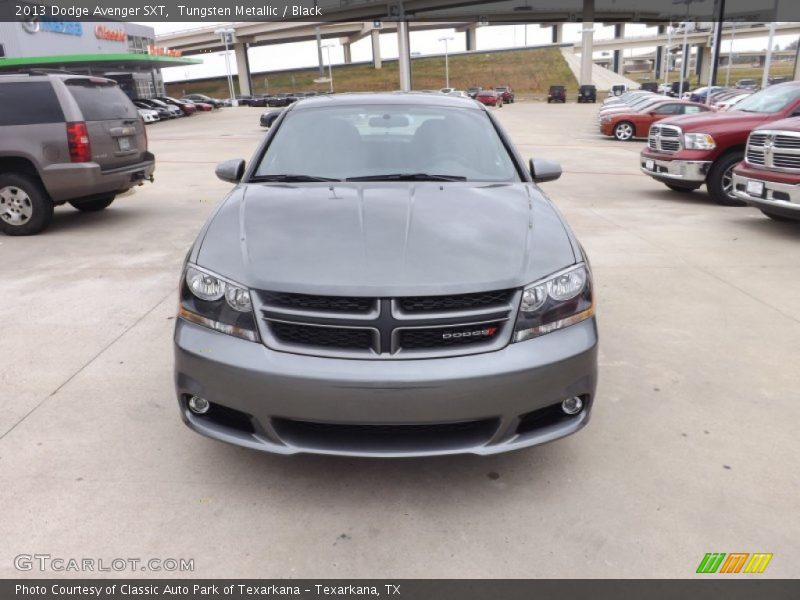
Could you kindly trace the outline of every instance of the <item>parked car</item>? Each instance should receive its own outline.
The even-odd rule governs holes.
[[[43,231],[52,221],[54,206],[67,203],[82,211],[99,211],[109,206],[117,195],[154,177],[155,157],[148,150],[144,124],[134,105],[113,80],[67,74],[15,74],[0,76],[0,220],[0,231],[10,235],[31,235]]]
[[[514,103],[515,99],[515,95],[513,90],[510,86],[507,85],[495,87],[495,91],[502,96],[503,103]]]
[[[610,91],[610,96],[620,96],[628,90],[628,86],[624,84],[616,84],[611,86]]]
[[[448,87],[444,87],[439,90],[439,92],[444,94],[448,94],[456,90],[454,89],[456,88]]]
[[[187,101],[195,103],[202,103],[211,105],[214,108],[221,108],[225,103],[221,100],[213,98],[203,94],[189,94],[182,97],[181,100]]]
[[[238,95],[234,97],[236,101],[239,106],[251,106],[254,99],[253,95]]]
[[[471,98],[470,97],[465,91],[461,90],[454,90],[450,92],[447,95],[451,96],[467,98]]]
[[[134,100],[133,102],[135,106],[139,109],[144,110],[151,110],[156,112],[160,120],[165,120],[175,118],[172,112],[165,107],[159,107],[146,101],[142,100]]]
[[[721,100],[716,103],[718,110],[724,111],[733,109],[737,104],[752,94],[751,92],[743,92],[745,93],[736,94],[725,98]]]
[[[629,141],[635,138],[643,138],[647,137],[651,125],[655,122],[669,117],[686,114],[694,114],[710,110],[707,105],[667,99],[662,97],[661,101],[652,106],[639,110],[632,110],[625,112],[614,112],[601,118],[600,130],[603,135],[611,136],[620,141]]]
[[[185,116],[183,112],[178,106],[164,102],[154,98],[150,98],[148,99],[140,99],[139,102],[152,107],[156,110],[165,110],[168,114],[170,118],[177,118]]]
[[[733,168],[733,183],[735,194],[739,199],[756,208],[771,219],[779,221],[800,221],[800,155],[797,151],[800,147],[800,118],[794,117],[767,124],[764,128],[756,128],[749,134],[744,160]]]
[[[467,89],[467,93],[471,98],[475,99],[477,95],[483,88],[479,86],[474,86]]]
[[[688,80],[684,80],[682,86],[680,81],[672,82],[669,86],[669,90],[667,91],[667,95],[673,97],[678,97],[681,93],[685,93],[689,91],[690,87],[690,83]]]
[[[607,105],[602,106],[598,113],[601,124],[603,119],[609,115],[629,113],[649,109],[665,102],[665,101],[680,102],[680,100],[667,98],[663,96],[652,94],[653,95],[640,96],[626,103],[621,104]]]
[[[725,88],[718,86],[713,86],[709,87],[701,87],[694,90],[690,92],[688,96],[688,100],[695,102],[703,102],[706,100],[706,96],[710,93],[714,93],[716,92],[725,90]]]
[[[578,92],[578,97],[577,101],[580,103],[589,103],[587,102],[595,103],[597,96],[596,97],[597,91],[595,85],[581,85]]]
[[[490,89],[480,90],[475,99],[483,105],[497,107],[499,108],[503,106],[503,100],[502,95]]]
[[[137,107],[137,111],[145,124],[150,123],[158,122],[160,119],[159,113],[153,109],[146,109]]]
[[[282,94],[275,96],[270,96],[266,98],[266,106],[273,107],[285,107],[292,103],[291,102],[288,94]]]
[[[155,99],[157,99],[171,105],[175,106],[181,110],[185,116],[190,116],[197,112],[197,108],[195,104],[186,101],[182,101],[171,97],[165,96],[160,96]]]
[[[754,91],[758,89],[758,82],[754,79],[747,78],[745,79],[740,79],[736,82],[735,87],[736,89]]]
[[[645,82],[640,85],[640,90],[647,91],[655,93],[659,92],[659,84],[656,82]]]
[[[620,96],[610,96],[603,100],[601,109],[615,105],[620,105],[629,104],[638,99],[642,98],[656,96],[651,92],[640,90],[635,90],[626,92]]]
[[[788,77],[784,76],[769,76],[768,79],[767,85],[775,85],[777,84],[786,82],[792,80]]]
[[[551,85],[549,88],[547,100],[548,103],[557,102],[566,103],[566,90],[565,86],[561,85]]]
[[[525,165],[488,110],[475,102],[439,94],[345,94],[291,105],[261,143],[249,165],[239,158],[219,164],[217,177],[235,184],[199,234],[184,263],[174,335],[175,387],[179,411],[186,424],[200,434],[249,448],[282,454],[308,453],[389,457],[497,453],[548,442],[576,432],[587,423],[595,398],[597,374],[597,334],[592,276],[585,253],[561,215],[537,184],[560,177],[559,165],[536,158]]]
[[[763,128],[767,124],[792,116],[800,111],[800,82],[788,82],[766,88],[739,102],[733,110],[722,112],[708,112],[671,118],[655,124],[651,127],[646,148],[641,152],[640,163],[642,172],[665,184],[671,189],[681,192],[691,192],[705,183],[712,198],[722,205],[738,205],[742,203],[734,191],[732,174],[734,168],[743,158],[749,132],[756,128]]]
[[[259,122],[262,127],[268,128],[272,126],[275,121],[280,115],[282,112],[282,110],[271,110],[273,111],[268,111],[261,114]]]

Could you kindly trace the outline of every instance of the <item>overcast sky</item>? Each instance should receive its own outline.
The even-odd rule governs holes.
[[[253,72],[317,66],[316,42],[311,41],[288,44],[255,47],[249,51],[250,65]],[[551,42],[551,28],[533,25],[481,26],[477,31],[478,50],[520,47],[525,45],[546,44]],[[453,36],[454,40],[448,43],[449,51],[454,52],[467,50],[465,33],[457,33],[452,29],[411,32],[411,51],[420,55],[437,54],[444,52],[444,43],[437,41],[442,37]],[[200,55],[204,62],[198,66],[166,68],[163,72],[166,81],[175,81],[221,75],[225,75],[225,63],[222,53]],[[155,28],[157,34],[218,25],[214,23],[173,22],[169,23],[141,23]],[[353,62],[371,60],[371,39],[367,37],[353,44],[351,48]],[[760,50],[766,48],[767,37],[734,40],[733,51]],[[384,59],[397,57],[396,34],[388,33],[381,36],[381,52]],[[574,42],[579,40],[582,23],[565,23],[564,28],[564,42]],[[625,36],[643,36],[656,30],[639,24],[627,24]],[[330,51],[332,63],[336,65],[344,62],[343,51],[337,40],[324,40],[335,45]],[[613,26],[603,27],[595,24],[595,39],[613,38]],[[785,48],[796,36],[775,36],[775,44]],[[730,50],[730,42],[723,42],[723,52]],[[235,59],[231,51],[231,61],[235,71]],[[634,52],[649,52],[653,49],[641,49]]]

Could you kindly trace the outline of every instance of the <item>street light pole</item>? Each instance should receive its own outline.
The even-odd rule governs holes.
[[[232,40],[232,37],[235,32],[235,30],[231,28],[221,28],[215,30],[214,33],[219,36],[224,44],[225,50],[225,58],[227,81],[228,81],[229,95],[231,106],[237,106],[235,97],[229,53],[229,44]]]
[[[334,87],[332,70],[332,66],[330,54],[330,50],[333,44],[327,44],[322,46],[326,51],[327,58],[328,62],[328,76],[330,88],[330,92],[333,93],[334,91]]]
[[[444,42],[445,46],[445,69],[446,83],[445,87],[450,88],[449,81],[449,70],[448,47],[448,42],[454,39],[451,35],[446,37],[442,37],[437,40],[441,42]]]
[[[731,37],[730,39],[728,60],[726,68],[726,81],[725,86],[728,87],[730,79],[731,65],[734,54],[733,53],[733,46],[735,35],[736,25],[736,21],[732,21],[732,26]]]
[[[765,61],[764,71],[762,77],[762,83],[761,88],[763,89],[767,87],[769,79],[769,73],[771,65],[773,47],[773,43],[775,31],[775,21],[770,22],[770,23],[767,53]]]

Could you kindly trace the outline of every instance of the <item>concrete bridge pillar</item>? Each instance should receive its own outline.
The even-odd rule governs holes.
[[[552,26],[552,44],[559,44],[563,43],[563,23],[557,23]]]
[[[351,46],[350,41],[342,44],[343,51],[344,55],[344,63],[347,64],[353,63],[352,62]]]
[[[592,83],[593,51],[594,15],[594,0],[584,0],[583,5],[583,27],[582,32],[581,55],[580,85],[587,85]]]
[[[237,71],[240,95],[252,95],[252,89],[251,75],[248,54],[248,46],[246,42],[238,41],[234,44],[234,51],[237,67]]]
[[[656,48],[656,52],[654,68],[654,79],[659,80],[662,75],[662,70],[664,59],[664,46],[659,46]],[[665,25],[658,25],[658,35],[663,35],[666,31]]]
[[[624,74],[624,55],[622,50],[614,50],[613,59],[613,71],[618,74]],[[625,23],[614,24],[614,39],[620,39],[625,37]]]
[[[371,31],[371,41],[372,51],[373,65],[375,69],[382,69],[382,63],[380,43],[380,30],[375,29]]]
[[[466,37],[466,51],[473,51],[477,50],[477,24],[475,24],[467,27],[465,31]]]

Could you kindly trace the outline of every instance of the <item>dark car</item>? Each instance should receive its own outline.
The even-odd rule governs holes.
[[[213,98],[203,94],[190,94],[182,97],[181,100],[187,101],[195,103],[202,103],[211,105],[214,108],[219,108],[224,106],[224,102],[221,100]]]
[[[149,110],[153,110],[157,112],[159,116],[159,119],[165,120],[175,118],[175,115],[171,111],[164,107],[161,107],[143,100],[134,100],[133,102],[136,107],[142,109]]]
[[[690,82],[686,79],[681,86],[681,81],[672,82],[670,85],[670,89],[667,93],[667,95],[673,97],[677,97],[680,95],[681,91],[685,92],[689,91],[690,87]]]
[[[759,88],[758,83],[755,79],[748,78],[736,80],[735,89],[742,90],[755,91]]]
[[[284,111],[280,110],[271,110],[273,111],[268,111],[261,114],[259,122],[261,126],[267,128],[271,127],[274,122],[280,115]]]
[[[501,453],[570,436],[588,423],[595,400],[598,366],[598,343],[592,275],[585,252],[556,207],[538,186],[561,176],[559,165],[540,159],[522,160],[492,114],[473,100],[440,94],[339,94],[308,99],[287,108],[257,149],[250,164],[238,158],[217,165],[217,177],[233,184],[187,253],[180,284],[178,314],[173,335],[176,407],[187,426],[203,435],[256,450],[283,454],[311,453],[351,456],[390,457]]]
[[[141,99],[138,101],[154,108],[160,108],[166,110],[170,116],[169,118],[177,118],[185,116],[183,112],[178,106],[153,98],[149,98],[147,99]]]
[[[712,86],[710,87],[703,87],[693,90],[690,94],[688,99],[692,102],[705,102],[706,98],[709,94],[714,94],[723,91],[727,88],[720,86]]]
[[[165,96],[155,98],[161,101],[172,105],[178,107],[182,111],[185,116],[190,116],[197,112],[197,108],[195,104],[190,102],[186,101],[179,100],[171,97]]]
[[[504,103],[514,103],[515,99],[515,95],[513,90],[511,86],[505,85],[507,86],[501,86],[495,87],[495,91],[501,95]]]
[[[0,76],[0,221],[0,231],[10,235],[33,235],[45,229],[53,218],[54,206],[68,203],[80,211],[97,212],[111,205],[116,196],[153,178],[156,158],[149,152],[145,126],[136,107],[115,82],[109,79],[68,74],[13,74]]]
[[[578,97],[577,101],[580,103],[595,103],[597,98],[597,90],[595,85],[581,85],[578,92]]]
[[[266,102],[266,106],[273,107],[285,107],[292,103],[290,99],[288,94],[279,94],[277,95],[269,96]]]
[[[469,97],[475,99],[477,95],[483,88],[480,86],[474,86],[467,89],[467,93]]]
[[[567,98],[565,86],[561,85],[553,85],[549,88],[547,100],[548,103],[557,102],[565,103]]]
[[[645,82],[640,85],[640,90],[642,90],[656,93],[658,92],[659,84],[656,82]]]
[[[234,97],[236,101],[239,106],[251,106],[254,99],[253,95],[238,95]]]

